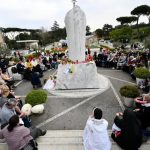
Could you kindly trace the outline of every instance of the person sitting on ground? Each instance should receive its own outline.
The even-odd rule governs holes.
[[[30,71],[33,67],[32,63],[27,59],[25,63],[25,67],[30,69]]]
[[[24,75],[24,79],[31,81],[31,77],[32,71],[30,68],[27,68],[25,71],[23,77]]]
[[[7,65],[6,60],[2,58],[1,60],[0,58],[0,67],[2,70],[6,70],[7,69]]]
[[[142,90],[145,94],[150,92],[150,79],[149,76],[146,80],[145,78],[144,86],[141,88]]]
[[[33,89],[34,88],[42,87],[40,79],[40,77],[39,73],[35,72],[35,70],[33,66],[31,77],[31,84],[33,85]]]
[[[38,128],[34,128],[34,131],[32,128],[30,129],[27,128],[22,125],[20,125],[19,121],[19,117],[17,115],[14,115],[9,119],[9,123],[4,129],[0,130],[0,139],[6,138],[5,139],[8,145],[9,149],[10,150],[21,150],[28,149],[32,148],[32,150],[38,150],[38,146],[36,142],[32,139],[35,139],[35,134],[36,136],[36,138],[40,136],[44,136],[46,134],[46,130],[42,130]]]
[[[50,69],[50,64],[48,62],[47,58],[45,56],[42,61],[42,62],[45,66],[46,68]]]
[[[2,108],[5,103],[6,103],[7,100],[8,99],[0,96],[0,112]]]
[[[31,125],[28,118],[27,117],[25,113],[21,112],[20,108],[17,106],[17,100],[13,98],[10,99],[9,98],[3,106],[1,110],[0,116],[1,128],[5,127],[8,123],[10,118],[14,115],[18,114],[21,119],[22,117],[23,123],[24,121],[24,126],[29,127],[31,127]]]
[[[6,86],[8,85],[3,85],[2,86],[0,82],[0,108],[2,108],[4,104],[5,104],[8,99],[7,97],[3,95],[5,92],[4,90],[5,86],[7,87],[5,88],[8,88],[9,91],[9,88]],[[3,86],[4,86],[4,87],[3,88]]]
[[[145,94],[143,97],[143,101],[142,99],[141,103],[141,107],[138,108],[134,110],[136,115],[140,120],[142,124],[142,128],[145,129],[149,127],[150,127],[150,118],[149,120],[150,116],[150,92],[149,94]],[[141,102],[136,101],[138,103],[140,103]]]
[[[23,65],[22,61],[19,61],[16,66],[17,68],[17,72],[20,74],[24,74],[25,70],[25,66]]]
[[[8,66],[12,66],[16,64],[15,63],[13,59],[13,58],[12,56],[9,60],[9,62]]]
[[[36,59],[34,57],[31,62],[31,64],[34,66],[32,67],[36,67],[38,63]]]
[[[113,131],[111,136],[114,141],[123,149],[128,150],[138,150],[138,149],[141,145],[142,144],[142,140],[143,136],[141,124],[140,122],[133,111],[128,109],[127,109],[123,112],[125,113],[117,113],[116,116],[114,120]]]
[[[3,84],[0,83],[1,95],[1,97],[9,99],[11,98],[15,98],[16,99],[18,103],[17,106],[21,109],[23,105],[23,103],[20,98],[20,96],[16,96],[13,91],[10,91],[7,85]]]
[[[111,144],[108,133],[107,129],[108,125],[108,122],[104,119],[102,119],[102,110],[98,108],[94,108],[93,110],[93,114],[91,115],[87,121],[84,131],[83,139],[84,143],[84,149],[87,150],[111,150]]]
[[[121,53],[121,57],[120,55],[117,63],[117,69],[123,68],[122,67],[126,62],[126,57],[124,53]]]
[[[0,82],[4,84],[6,84],[6,83],[2,78],[0,74]],[[0,71],[1,73],[1,69],[0,67]]]
[[[129,71],[128,73],[130,74],[134,71],[136,64],[136,58],[134,56],[130,56],[127,62]]]
[[[9,77],[9,76],[6,71],[7,70],[1,70],[0,68],[0,74],[1,78],[5,81],[9,88],[11,89],[15,87],[14,85],[15,81],[11,78],[13,77]]]
[[[39,73],[39,77],[43,77],[43,72],[40,66],[40,64],[37,64],[35,68],[34,66],[34,71],[38,73]]]

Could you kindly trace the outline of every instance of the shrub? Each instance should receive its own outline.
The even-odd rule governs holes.
[[[25,99],[25,103],[28,103],[32,105],[33,106],[40,104],[45,103],[47,99],[47,93],[45,91],[41,90],[33,90],[29,93],[28,94]]]
[[[130,98],[134,98],[139,96],[140,94],[140,93],[137,87],[132,85],[127,85],[122,87],[121,86],[119,93],[120,91],[121,96],[127,97]]]
[[[137,78],[145,79],[149,77],[150,77],[150,71],[147,69],[143,67],[138,67],[140,68],[136,68],[133,73]]]

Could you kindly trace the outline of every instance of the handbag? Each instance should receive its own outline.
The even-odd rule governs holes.
[[[30,140],[28,144],[23,148],[20,150],[38,150],[38,145],[36,141],[32,139],[33,140]]]

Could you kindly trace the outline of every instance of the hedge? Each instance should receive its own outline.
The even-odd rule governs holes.
[[[32,105],[33,106],[40,104],[42,104],[46,102],[47,98],[47,93],[45,91],[41,90],[31,90],[33,91],[29,92],[25,99],[25,103],[28,103]]]

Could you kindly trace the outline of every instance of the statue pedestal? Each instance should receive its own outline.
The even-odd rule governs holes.
[[[94,62],[90,62],[86,63],[72,64],[68,64],[62,65],[61,63],[58,67],[57,77],[55,89],[74,89],[95,89],[100,88],[100,85],[98,77],[97,70],[96,66]]]

